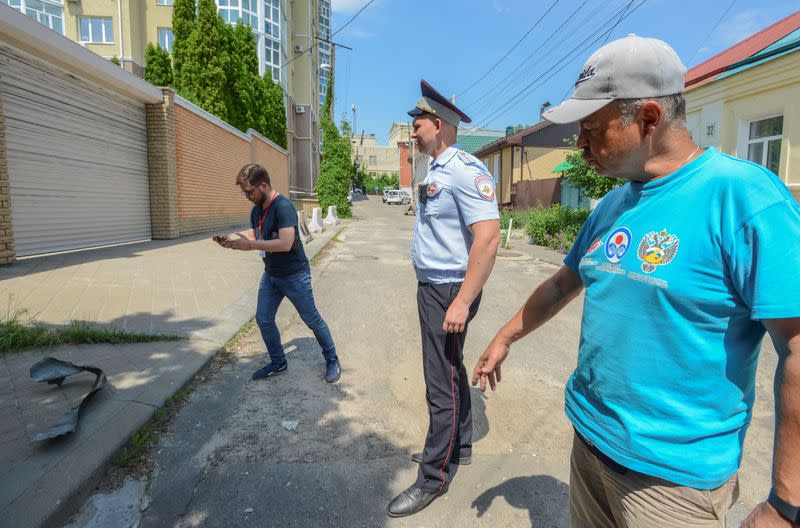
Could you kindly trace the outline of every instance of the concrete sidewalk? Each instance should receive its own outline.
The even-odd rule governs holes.
[[[179,335],[188,338],[180,341],[119,345],[83,345],[31,350],[0,355],[0,524],[22,528],[39,526],[69,503],[91,491],[91,483],[104,472],[108,460],[154,413],[166,399],[187,382],[255,313],[256,286],[264,266],[254,252],[238,252],[221,249],[204,234],[171,241],[158,241],[24,260],[0,269],[0,298],[6,311],[27,310],[25,317],[58,327],[72,320],[84,320],[137,332]],[[80,400],[95,378],[87,372],[67,379],[62,388],[34,382],[29,376],[29,367],[46,356],[103,368],[109,382],[82,411],[78,431],[60,439],[31,445],[30,439]],[[305,248],[311,260],[342,226],[318,234]]]

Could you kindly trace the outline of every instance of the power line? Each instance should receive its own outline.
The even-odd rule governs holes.
[[[550,6],[533,25],[528,30],[495,64],[470,86],[458,94],[456,95],[460,96],[466,93],[486,77],[504,60],[508,57],[511,52],[526,38],[560,1],[561,0],[555,0]]]
[[[610,29],[602,33],[596,38],[581,49],[578,49],[588,40],[597,33],[613,19],[628,9],[636,0],[631,0],[623,9],[617,12],[591,35],[590,35],[547,70],[499,107],[479,124],[469,130],[474,131],[486,125],[492,120],[505,114],[510,110],[512,104],[529,93],[531,88],[537,88],[549,80],[557,73],[566,67],[570,62],[566,62],[549,76],[544,77],[560,64],[568,59],[577,49],[579,54],[584,50],[592,46],[611,32],[626,18],[631,15],[643,5],[648,0],[641,0],[639,4],[616,21]],[[468,131],[465,135],[470,135]]]
[[[563,27],[573,20],[575,15],[589,0],[584,0],[569,16],[565,18],[561,25],[548,35],[536,49],[527,56],[517,67],[512,69],[502,80],[479,97],[472,103],[466,105],[466,110],[476,107],[478,103],[483,101],[496,91],[502,91],[501,89],[510,85],[530,71],[531,67],[521,72],[520,70],[526,63],[535,57],[537,53],[545,48],[548,42],[552,44],[551,49],[572,36],[567,32],[563,32],[561,41],[553,41],[552,38],[561,31]],[[603,3],[598,3],[598,7],[589,15],[589,18],[603,7]],[[504,83],[514,75],[514,79],[508,84]]]
[[[369,0],[365,5],[360,8],[357,12],[340,27],[336,32],[332,33],[330,39],[340,32],[364,11],[368,7],[376,0]],[[297,55],[282,65],[281,65],[280,69],[282,69],[301,57],[307,53],[310,54],[313,49],[317,46],[317,42],[314,42],[306,51]]]
[[[722,15],[717,21],[711,30],[698,45],[695,54],[689,62],[690,65],[700,53],[700,49],[716,30],[732,8],[737,1],[738,0],[732,0]]]
[[[547,70],[541,74],[527,85],[490,114],[489,118],[484,119],[482,123],[486,123],[497,116],[499,117],[498,113],[509,105],[513,103],[521,96],[527,95],[525,93],[530,87],[543,78],[561,63],[570,58],[576,51],[579,53],[591,46],[606,34],[604,28],[629,7],[635,0],[631,0],[623,9],[616,12],[591,33],[587,37],[571,50],[567,53]],[[593,41],[588,44],[582,49],[578,51],[585,44],[594,36],[599,34],[599,36]],[[565,65],[552,73],[554,74],[561,70]],[[615,25],[621,23],[621,18],[616,21]],[[550,79],[548,77],[545,81]]]

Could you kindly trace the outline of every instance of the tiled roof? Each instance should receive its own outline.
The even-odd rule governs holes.
[[[473,153],[479,150],[487,144],[496,140],[502,137],[502,133],[498,133],[497,135],[458,135],[458,142],[463,150],[469,153]]]
[[[687,90],[692,89],[717,79],[728,67],[756,54],[800,28],[800,10],[716,55],[691,69],[687,72],[685,85]]]
[[[478,150],[471,153],[476,156],[483,155],[508,145],[511,146],[518,146],[522,144],[522,138],[536,131],[544,128],[550,125],[551,123],[547,121],[540,121],[539,123],[523,129],[513,134],[502,137],[492,142],[487,144]]]

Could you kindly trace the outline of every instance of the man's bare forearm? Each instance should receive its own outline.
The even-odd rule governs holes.
[[[542,325],[550,319],[580,293],[582,286],[579,277],[566,267],[562,268],[538,287],[534,291],[523,305],[510,321],[500,329],[496,337],[509,345],[519,340]]]
[[[798,323],[785,320],[778,324],[765,322],[780,356],[779,363],[774,382],[776,414],[775,443],[773,458],[773,489],[782,499],[796,505],[800,505],[800,431],[800,335],[797,331]]]

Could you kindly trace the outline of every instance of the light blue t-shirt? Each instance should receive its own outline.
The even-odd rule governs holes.
[[[750,162],[737,159],[710,149],[671,175],[644,184],[630,182],[608,194],[589,217],[564,263],[579,274],[586,289],[578,363],[566,387],[566,413],[578,432],[609,457],[628,468],[680,484],[703,489],[717,488],[739,469],[744,437],[751,418],[758,353],[765,330],[759,319],[800,317],[800,207],[783,183],[770,171]]]
[[[462,282],[466,274],[469,253],[474,238],[468,226],[477,222],[498,219],[499,215],[493,179],[479,159],[461,150],[457,144],[449,147],[431,163],[429,173],[423,183],[425,195],[422,200],[417,200],[416,222],[412,243],[412,260],[418,281],[429,283]]]

